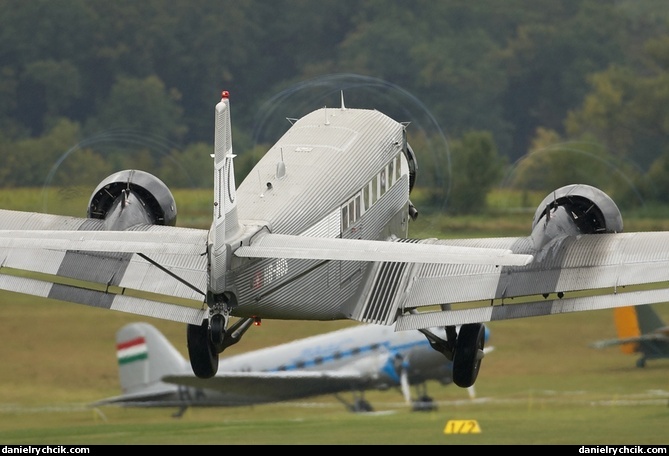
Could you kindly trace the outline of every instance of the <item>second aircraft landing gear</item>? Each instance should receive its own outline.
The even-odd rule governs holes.
[[[187,340],[188,350],[191,366],[195,375],[200,378],[210,378],[214,376],[218,369],[219,354],[226,348],[238,342],[246,331],[254,322],[255,318],[243,318],[235,322],[230,328],[226,329],[227,319],[223,314],[213,314],[209,320],[205,320],[200,326],[189,324],[187,328]]]

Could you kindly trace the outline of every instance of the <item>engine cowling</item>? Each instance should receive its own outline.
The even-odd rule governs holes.
[[[407,160],[409,168],[409,193],[411,193],[416,181],[418,167],[417,158],[413,150],[410,145],[406,142],[406,146],[403,150],[405,156]]]
[[[138,220],[138,214],[144,222],[159,225],[176,226],[177,211],[175,199],[166,184],[152,174],[138,170],[124,170],[111,175],[106,178],[99,184],[90,197],[87,213],[89,218],[108,220],[118,211],[123,210],[126,202],[132,200],[138,202],[131,208],[135,215],[133,219]]]
[[[532,225],[532,236],[536,248],[540,248],[551,240],[564,235],[594,234],[601,233],[614,233],[623,231],[623,220],[619,209],[613,200],[604,192],[598,188],[583,184],[574,184],[559,188],[544,198],[537,208],[534,217]]]

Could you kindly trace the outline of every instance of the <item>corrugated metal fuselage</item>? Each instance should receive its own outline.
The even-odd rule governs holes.
[[[237,189],[237,205],[241,238],[225,240],[234,247],[254,240],[253,236],[263,230],[273,233],[335,238],[336,237],[383,240],[406,237],[408,228],[409,168],[403,150],[406,146],[404,126],[377,111],[353,109],[331,109],[323,108],[302,118],[268,151]],[[287,319],[333,320],[351,317],[352,310],[365,295],[369,287],[371,262],[281,259],[254,260],[235,258],[234,253],[226,282],[236,301],[232,308],[232,315]]]

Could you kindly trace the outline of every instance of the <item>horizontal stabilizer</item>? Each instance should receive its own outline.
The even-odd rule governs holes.
[[[237,257],[312,259],[352,261],[374,261],[453,264],[483,264],[505,266],[523,266],[531,262],[533,257],[529,255],[514,254],[511,250],[486,248],[439,245],[428,243],[407,243],[353,239],[327,238],[273,234],[267,234],[258,238],[249,246],[242,246],[234,252]]]
[[[647,334],[634,337],[625,338],[617,339],[610,339],[597,341],[592,343],[591,347],[599,349],[617,345],[622,345],[630,343],[647,342],[669,342],[669,337],[663,334],[659,333],[655,333],[651,334]]]
[[[139,315],[178,322],[200,325],[208,314],[206,309],[196,308],[156,301],[120,294],[110,294],[102,290],[93,290],[65,284],[56,284],[41,280],[10,275],[0,274],[0,290],[15,292],[46,298],[58,299],[99,308],[104,308]]]
[[[38,248],[63,251],[70,250],[81,251],[143,253],[182,255],[202,255],[206,252],[207,240],[207,231],[183,228],[174,228],[168,231],[151,230],[147,231],[59,231],[37,230],[0,230],[0,248],[34,249]]]
[[[103,399],[89,405],[94,406],[92,407],[99,406],[117,404],[117,405],[150,407],[154,404],[157,406],[164,406],[162,401],[175,395],[176,390],[172,385],[168,388],[150,390],[148,389],[141,392],[130,394],[126,394]]]

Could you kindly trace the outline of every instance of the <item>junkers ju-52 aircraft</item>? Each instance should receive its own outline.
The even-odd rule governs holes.
[[[395,331],[420,330],[433,347],[453,362],[453,382],[463,388],[475,383],[484,351],[484,322],[669,301],[669,232],[625,233],[619,207],[603,192],[590,186],[573,184],[554,191],[537,207],[528,237],[444,240],[408,238],[409,222],[418,214],[409,197],[418,175],[418,162],[407,140],[407,125],[373,109],[354,109],[341,107],[316,109],[293,123],[237,188],[234,175],[229,94],[225,91],[215,110],[213,222],[209,231],[177,227],[175,200],[164,182],[140,170],[124,170],[105,178],[91,194],[86,218],[1,210],[0,215],[0,289],[186,323],[188,351],[193,372],[202,379],[216,375],[220,353],[260,319],[307,320],[349,319],[379,325],[395,325]],[[428,330],[443,326],[445,338]]]

